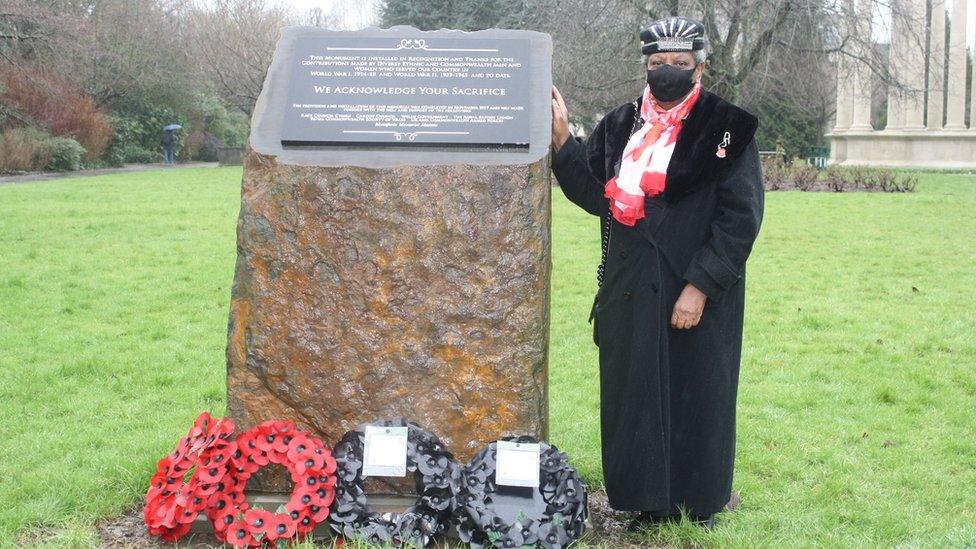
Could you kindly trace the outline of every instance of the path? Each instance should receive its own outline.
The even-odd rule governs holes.
[[[127,164],[122,167],[97,169],[68,172],[42,172],[30,173],[22,175],[0,176],[0,185],[18,183],[35,182],[56,179],[79,177],[87,177],[117,173],[136,172],[156,170],[209,167],[218,167],[217,162],[189,162],[176,164],[173,168],[169,168],[162,164]]]

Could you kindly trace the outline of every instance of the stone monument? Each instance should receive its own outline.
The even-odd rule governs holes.
[[[528,31],[424,32],[408,27],[342,32],[306,27],[284,28],[252,118],[249,145],[245,153],[241,208],[237,226],[238,251],[228,330],[228,414],[242,429],[269,418],[288,419],[318,434],[329,446],[361,423],[402,416],[437,434],[463,463],[488,442],[512,433],[547,438],[547,386],[550,280],[550,131],[551,41],[548,35]]]
[[[887,91],[886,125],[876,130],[872,124],[872,69],[865,60],[871,56],[870,40],[863,40],[854,57],[839,58],[835,124],[828,136],[831,143],[831,163],[839,165],[946,168],[976,168],[976,125],[972,114],[976,112],[976,72],[969,77],[970,123],[966,126],[967,94],[967,0],[951,0],[951,12],[946,11],[950,0],[897,0],[892,6],[888,70],[901,86],[889,85]],[[872,37],[872,0],[850,0],[844,4],[852,14],[849,32],[857,36]],[[946,35],[947,19],[949,23],[948,41]]]

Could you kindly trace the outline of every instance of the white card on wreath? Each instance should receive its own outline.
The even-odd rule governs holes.
[[[519,443],[511,441],[496,441],[496,484],[501,485],[538,488],[539,484],[540,462],[540,445],[536,443]]]
[[[406,475],[406,463],[408,427],[365,426],[365,438],[363,476],[397,476],[402,477]]]

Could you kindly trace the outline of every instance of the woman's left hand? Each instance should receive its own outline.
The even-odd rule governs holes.
[[[686,284],[675,304],[670,322],[671,328],[684,329],[693,328],[699,324],[707,297],[697,288],[691,284]]]

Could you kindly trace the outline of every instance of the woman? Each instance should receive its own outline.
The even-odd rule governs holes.
[[[600,285],[591,318],[599,348],[603,474],[610,505],[617,510],[639,511],[634,525],[677,519],[682,510],[694,521],[710,527],[730,498],[735,444],[735,406],[742,337],[746,261],[760,227],[764,198],[758,150],[754,137],[756,117],[700,87],[705,57],[704,27],[699,21],[673,16],[656,22],[640,33],[648,80],[642,98],[608,112],[585,142],[569,135],[567,109],[557,89],[553,88],[553,146],[552,169],[566,197],[592,215],[601,216],[605,254],[598,273]]]

